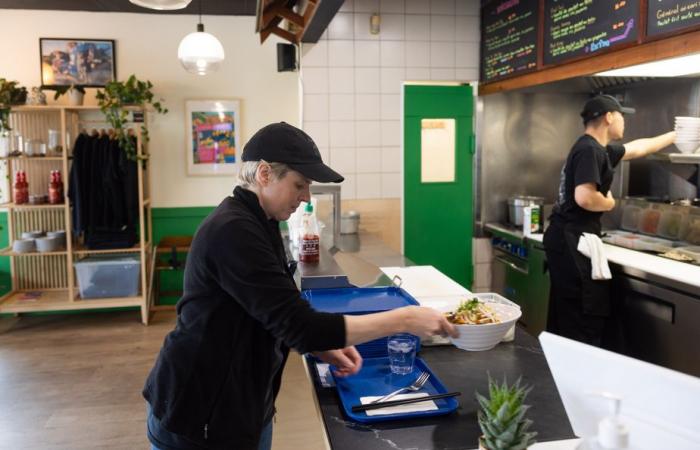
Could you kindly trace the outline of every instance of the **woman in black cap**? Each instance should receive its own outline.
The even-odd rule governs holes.
[[[628,160],[643,157],[674,143],[675,132],[666,133],[652,138],[640,139],[622,145],[609,143],[623,138],[625,124],[623,114],[635,113],[633,109],[624,107],[611,95],[599,95],[587,101],[581,114],[586,131],[573,145],[562,169],[558,195],[544,239],[551,286],[547,330],[557,334],[596,346],[600,346],[606,319],[610,312],[610,289],[609,280],[592,280],[590,259],[579,252],[577,246],[582,233],[601,234],[600,218],[603,212],[612,210],[615,206],[615,201],[610,191],[615,169],[621,160]]]
[[[270,449],[274,401],[280,387],[281,377],[290,347],[301,353],[312,352],[320,359],[334,365],[341,376],[351,375],[360,371],[362,359],[353,345],[395,333],[406,332],[423,337],[435,335],[457,335],[455,329],[436,309],[409,307],[363,316],[349,316],[317,312],[301,297],[288,264],[277,223],[290,217],[301,202],[310,200],[310,181],[341,182],[344,178],[324,164],[313,140],[301,130],[283,122],[266,126],[257,132],[244,147],[239,186],[201,224],[194,237],[186,263],[183,296],[177,305],[177,327],[168,335],[142,392],[149,404],[148,437],[154,449]]]

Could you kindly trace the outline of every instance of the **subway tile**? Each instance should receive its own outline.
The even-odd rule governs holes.
[[[381,80],[381,93],[383,94],[400,93],[402,84],[405,77],[405,68],[380,68]]]
[[[380,13],[395,13],[404,14],[405,10],[404,0],[380,0]]]
[[[455,43],[456,55],[456,67],[461,68],[473,68],[479,66],[479,43]]]
[[[372,121],[357,121],[355,126],[357,147],[377,147],[381,145],[381,130],[379,121],[374,120]],[[378,160],[382,157],[378,156]]]
[[[355,169],[355,147],[330,147],[330,166],[335,170],[341,173],[345,172],[350,173],[354,173]]]
[[[382,94],[381,97],[381,116],[380,116],[382,120],[400,120],[401,116],[401,103],[400,94]]]
[[[354,92],[354,70],[351,68],[329,68],[329,93],[336,94],[349,94]]]
[[[323,94],[328,93],[329,88],[328,81],[328,74],[329,72],[327,68],[304,68],[302,71],[302,76],[304,92],[306,94]]]
[[[402,198],[402,182],[400,173],[381,173],[382,191],[382,198]]]
[[[430,68],[455,68],[456,50],[455,43],[451,42],[430,42]]]
[[[378,67],[380,58],[380,46],[379,42],[373,41],[355,41],[355,67]]]
[[[338,12],[354,12],[354,0],[344,0]]]
[[[354,14],[348,13],[338,12],[333,18],[328,26],[328,36],[329,40],[354,40]]]
[[[370,33],[370,20],[371,14],[367,13],[360,13],[354,15],[354,25],[355,37],[356,41],[370,40],[375,41],[380,39],[379,34],[374,34]]]
[[[456,16],[455,35],[456,42],[471,42],[480,43],[480,27],[479,22],[480,20],[478,16]]]
[[[461,81],[479,81],[479,68],[470,68],[464,69],[458,68],[455,72],[455,79]]]
[[[355,138],[354,121],[331,121],[330,124],[329,133],[331,152],[331,158],[333,155],[333,149],[339,147],[355,147]]]
[[[402,41],[382,41],[380,45],[380,59],[382,67],[405,67],[405,43]]]
[[[430,17],[430,41],[440,41],[455,42],[455,16],[445,16],[435,15]]]
[[[456,72],[454,68],[430,68],[430,79],[436,81],[452,81],[456,79]]]
[[[489,263],[492,261],[493,257],[491,242],[489,238],[473,238],[472,242],[473,260],[474,264],[485,263]]]
[[[318,147],[329,147],[329,121],[305,121],[303,125],[303,129],[314,141]]]
[[[351,40],[335,40],[328,41],[329,49],[329,67],[353,67],[353,52],[354,42]]]
[[[345,177],[344,181],[340,184],[341,188],[341,199],[356,199],[356,175],[353,173],[347,172],[349,173],[340,173]]]
[[[400,121],[396,120],[397,121],[381,121],[381,143],[382,147],[389,147],[393,146],[398,147],[401,145],[401,134]]]
[[[322,120],[320,121],[328,120],[329,108],[329,96],[325,94],[305,94],[303,98],[303,110],[304,112],[303,117],[304,121],[313,121]]]
[[[380,93],[380,68],[355,68],[355,93]]]
[[[432,15],[454,15],[456,10],[455,5],[455,0],[430,0],[430,11]]]
[[[381,171],[381,149],[377,147],[358,148],[356,150],[356,173],[377,173]]]
[[[405,41],[428,41],[430,38],[430,16],[426,15],[405,15]]]
[[[328,41],[320,41],[314,44],[303,44],[302,51],[302,66],[307,68],[316,67],[328,67]]]
[[[430,14],[430,5],[429,0],[405,0],[405,10],[406,14]]]
[[[383,14],[381,20],[381,30],[379,35],[381,40],[404,40],[404,14]]]
[[[356,189],[358,199],[374,199],[381,198],[381,175],[377,173],[375,174],[357,174]]]
[[[376,94],[356,94],[355,99],[355,110],[356,120],[375,120],[380,118],[380,95]]]
[[[456,15],[469,15],[479,17],[480,15],[481,0],[460,0],[456,2]]]
[[[382,160],[381,169],[382,173],[392,173],[401,171],[401,148],[397,146],[398,147],[382,147]]]
[[[414,42],[406,42],[406,67],[430,67],[430,43],[423,41],[418,41]]]
[[[330,162],[330,151],[328,147],[318,147],[322,160],[324,163],[329,164]]]
[[[422,68],[406,68],[406,80],[415,81],[425,81],[430,80],[430,69],[426,67]]]
[[[344,120],[355,120],[354,95],[352,94],[330,94],[330,112],[329,117],[331,121]]]
[[[354,0],[354,13],[375,13],[379,11],[379,0]]]

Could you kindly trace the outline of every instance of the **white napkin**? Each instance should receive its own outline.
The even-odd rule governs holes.
[[[592,270],[591,271],[591,276],[593,280],[604,280],[611,279],[612,277],[607,258],[604,251],[603,243],[597,235],[589,233],[583,233],[580,238],[577,246],[577,250],[584,255],[590,258]]]
[[[439,409],[433,400],[428,400],[426,401],[413,403],[363,411],[369,416],[404,413],[435,410]],[[410,394],[399,394],[388,400],[389,401],[423,397],[428,396],[428,393],[412,393]],[[361,397],[360,400],[363,405],[370,403],[374,400],[383,397],[381,396],[369,396],[365,397]]]

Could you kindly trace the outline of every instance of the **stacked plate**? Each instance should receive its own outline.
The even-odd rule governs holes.
[[[675,146],[683,153],[692,153],[700,147],[700,118],[696,117],[687,117],[677,116],[675,119],[675,127],[676,135]]]

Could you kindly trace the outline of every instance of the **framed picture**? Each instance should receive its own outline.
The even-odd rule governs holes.
[[[186,146],[187,158],[187,169],[189,175],[230,175],[238,172],[241,147],[240,100],[186,100],[186,130],[187,142]]]
[[[114,40],[95,40],[60,38],[40,38],[40,54],[42,87],[47,88],[59,86],[79,85],[87,87],[104,87],[107,83],[116,79],[115,56],[115,49]]]

